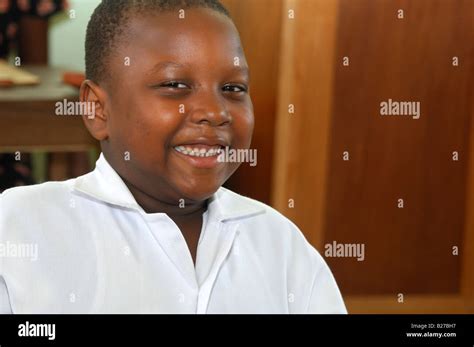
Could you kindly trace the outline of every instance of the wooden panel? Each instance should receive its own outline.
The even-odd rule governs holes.
[[[333,122],[332,126],[325,233],[325,242],[365,243],[365,261],[359,262],[352,258],[332,258],[328,260],[344,294],[373,294],[416,293],[421,294],[458,293],[460,289],[460,257],[452,255],[452,246],[468,251],[462,243],[465,213],[468,146],[474,79],[472,57],[474,46],[474,2],[470,0],[450,1],[438,0],[392,1],[353,0],[341,2],[339,24]],[[389,99],[400,101],[421,101],[421,118],[416,120],[408,116],[380,116],[380,103]],[[342,66],[342,56],[350,57],[350,66]],[[452,66],[452,56],[459,56],[459,67]],[[343,150],[350,153],[350,161],[342,161]],[[452,161],[452,151],[459,151],[459,161]],[[397,18],[397,9],[404,9],[404,19]],[[397,201],[404,198],[404,209],[397,208]]]
[[[414,313],[421,314],[470,314],[474,313],[474,306],[466,300],[463,296],[457,295],[407,295],[403,303],[399,303],[396,296],[350,296],[345,298],[345,303],[349,313],[368,314],[410,314]]]
[[[474,230],[474,102],[471,102],[471,113],[469,131],[469,159],[467,177],[467,194],[466,213],[463,244],[461,256],[462,261],[461,276],[461,292],[474,314]]]
[[[73,101],[78,101],[78,89],[62,84],[62,70],[41,66],[24,66],[23,69],[40,77],[41,84],[37,86],[25,86],[6,89],[1,91],[0,98],[0,151],[7,152],[11,151],[37,149],[57,151],[82,150],[97,146],[97,143],[88,132],[80,116],[60,116],[55,114],[55,104],[64,100]]]
[[[251,79],[251,94],[254,106],[255,120],[255,128],[252,147],[257,149],[257,166],[251,168],[248,163],[243,163],[234,175],[229,179],[226,186],[235,191],[267,203],[270,202],[273,147],[277,93],[277,81],[279,61],[279,50],[281,26],[281,0],[223,0],[222,3],[229,9],[239,31],[246,56],[250,67]]]
[[[82,149],[96,146],[96,142],[87,131],[80,116],[58,116],[54,114],[55,108],[55,101],[47,102],[43,101],[31,102],[4,102],[0,103],[1,107],[0,114],[0,146],[4,151],[11,150],[15,151],[21,148],[27,148],[48,149],[52,150],[59,149]]]
[[[279,103],[274,158],[273,205],[297,224],[312,244],[319,248],[322,247],[327,163],[332,94],[333,86],[334,48],[337,20],[338,1],[316,0],[287,0],[284,4],[283,13],[283,43],[281,51],[282,59],[279,84]],[[288,19],[288,13],[290,9],[294,10],[295,19]],[[289,104],[294,104],[295,114],[289,113]]]

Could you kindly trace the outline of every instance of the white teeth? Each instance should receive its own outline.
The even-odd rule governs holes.
[[[221,153],[221,148],[211,148],[207,150],[203,148],[199,149],[200,148],[194,148],[182,146],[178,146],[174,148],[176,149],[175,150],[186,155],[197,157],[209,157],[214,156],[217,154]]]

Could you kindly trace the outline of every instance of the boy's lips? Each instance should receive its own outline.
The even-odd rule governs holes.
[[[218,155],[225,148],[217,144],[213,146],[208,145],[198,144],[190,144],[188,145],[175,146],[174,149],[179,152],[186,155],[194,157],[210,157]]]
[[[212,146],[200,145],[196,144],[192,146],[178,146],[173,148],[173,150],[177,155],[181,157],[194,167],[202,169],[211,169],[216,167],[222,163],[218,161],[218,157],[220,153],[224,148],[220,146]]]
[[[190,141],[186,143],[173,147],[175,153],[184,159],[194,167],[204,169],[210,169],[219,165],[218,156],[227,146],[227,142],[221,139],[213,139],[201,138],[199,139]]]

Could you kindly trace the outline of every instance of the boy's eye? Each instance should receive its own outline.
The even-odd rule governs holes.
[[[191,88],[186,84],[181,82],[175,81],[170,81],[168,82],[162,83],[154,87],[157,88],[163,88],[177,90],[186,90]],[[224,86],[223,85],[222,90],[223,92],[232,93],[247,93],[248,91],[248,87],[244,85],[234,84],[228,84]]]
[[[248,91],[248,89],[247,87],[243,85],[239,85],[229,84],[230,85],[226,85],[223,87],[223,91],[226,92],[239,93],[244,92],[244,93]]]
[[[172,82],[167,82],[160,85],[161,87],[177,89],[185,89],[189,87],[186,84],[175,81],[170,81]]]

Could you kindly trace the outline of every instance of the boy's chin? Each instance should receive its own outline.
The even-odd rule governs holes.
[[[197,202],[205,201],[214,195],[221,186],[222,185],[206,185],[204,188],[203,186],[183,187],[183,189],[180,189],[184,199],[187,200]]]

